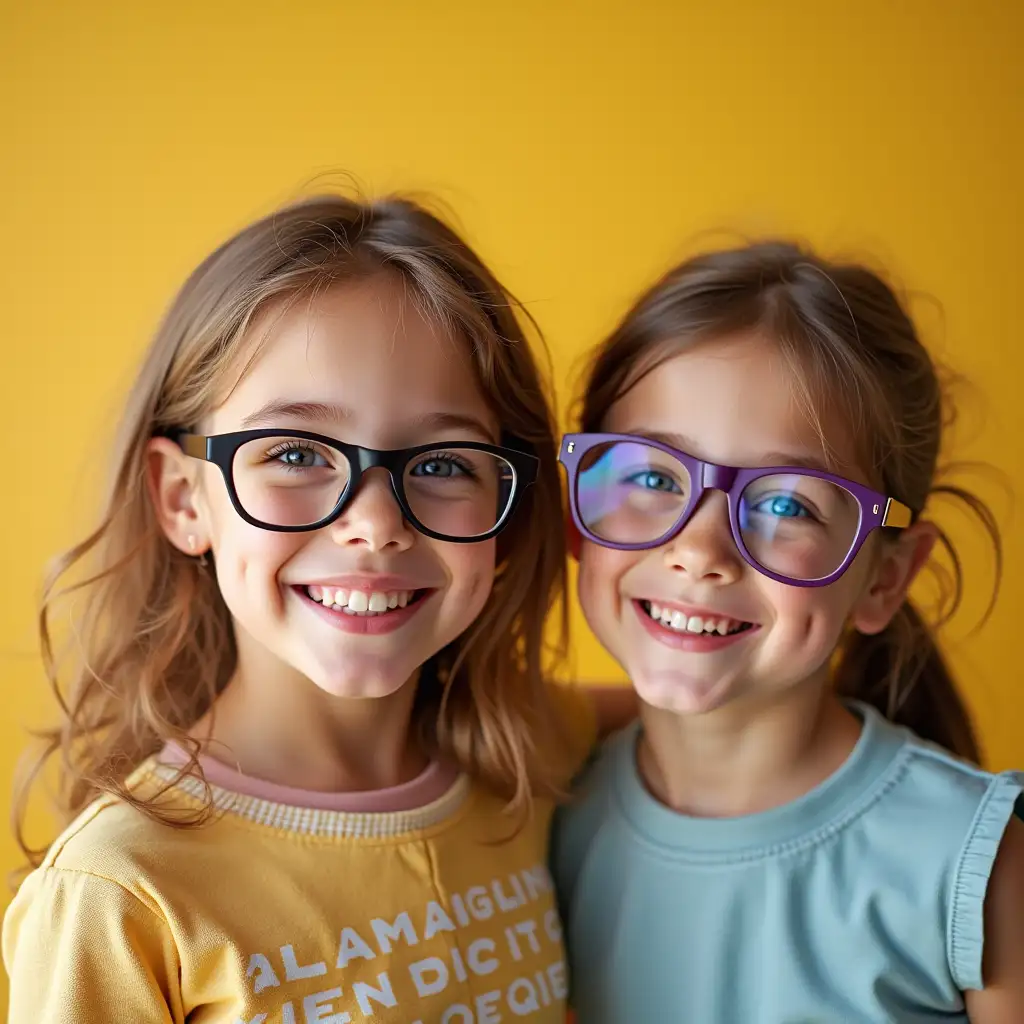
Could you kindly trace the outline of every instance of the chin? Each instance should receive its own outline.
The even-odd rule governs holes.
[[[402,689],[416,672],[407,665],[381,664],[380,660],[361,657],[356,659],[345,659],[345,663],[328,666],[320,665],[311,668],[305,674],[319,689],[332,696],[345,699],[378,699],[390,696]]]
[[[640,699],[649,706],[674,714],[687,716],[705,714],[719,709],[732,701],[736,696],[728,678],[703,678],[675,670],[641,670],[629,675]]]

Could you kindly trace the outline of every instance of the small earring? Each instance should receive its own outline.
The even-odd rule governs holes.
[[[193,535],[189,535],[187,541],[190,553],[195,555],[197,547],[197,538]],[[198,562],[201,567],[205,567],[207,564],[207,557],[205,552],[198,555]]]

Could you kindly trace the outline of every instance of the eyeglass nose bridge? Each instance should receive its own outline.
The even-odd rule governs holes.
[[[372,449],[352,445],[347,455],[351,468],[351,478],[337,509],[339,513],[350,504],[365,482],[365,475],[370,470],[378,468],[383,469],[387,474],[392,494],[402,511],[403,516],[407,517],[398,482],[400,458],[394,452]]]
[[[716,489],[728,493],[732,487],[738,472],[736,468],[703,463],[701,482],[703,490]]]
[[[395,460],[390,452],[366,448],[358,446],[350,446],[355,455],[355,460],[360,474],[374,468],[382,468],[390,472],[393,470]],[[351,462],[351,455],[348,456]]]
[[[661,539],[660,543],[665,543],[679,535],[691,520],[698,507],[703,504],[708,490],[719,490],[728,496],[739,472],[737,468],[717,465],[711,463],[699,462],[700,485],[694,489],[686,512],[673,528],[672,532]]]

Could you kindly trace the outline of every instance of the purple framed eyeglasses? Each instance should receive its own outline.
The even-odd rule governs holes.
[[[830,585],[846,571],[870,533],[879,527],[906,528],[914,521],[911,509],[900,501],[833,474],[804,467],[735,468],[708,463],[658,441],[635,435],[583,433],[564,435],[558,459],[567,469],[572,519],[582,536],[601,546],[621,550],[642,550],[662,546],[682,530],[709,489],[726,493],[732,536],[743,559],[755,569],[775,581],[801,587]]]

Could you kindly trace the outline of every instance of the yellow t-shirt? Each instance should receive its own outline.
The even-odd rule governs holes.
[[[12,981],[9,1024],[320,1024],[472,1022],[480,1024],[524,1018],[537,1024],[564,1024],[568,979],[547,857],[551,802],[538,800],[528,823],[512,839],[503,801],[462,775],[437,800],[415,810],[359,813],[310,809],[212,788],[218,817],[198,830],[170,829],[115,798],[100,798],[69,827],[18,891],[3,924],[3,956]],[[176,770],[153,760],[140,767],[130,784],[142,795],[166,786]],[[200,783],[187,778],[166,793],[179,806],[194,806]]]

